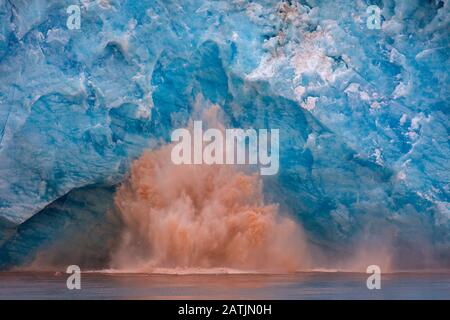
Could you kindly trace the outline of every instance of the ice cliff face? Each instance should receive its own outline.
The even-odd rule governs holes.
[[[374,248],[387,241],[397,260],[412,266],[450,266],[450,236],[449,53],[450,1],[442,1],[303,1],[149,1],[53,1],[49,0],[15,1],[0,0],[0,266],[8,267],[30,262],[57,243],[71,243],[70,249],[92,242],[76,232],[90,232],[102,240],[95,252],[80,253],[75,260],[101,266],[109,258],[104,254],[120,224],[113,216],[112,194],[133,160],[145,150],[166,143],[172,129],[185,126],[198,100],[220,105],[230,127],[280,128],[280,173],[264,180],[265,194],[302,223],[311,242],[331,257],[342,257],[359,242]],[[368,29],[366,8],[371,4],[379,5],[383,19],[380,29]],[[81,30],[69,30],[66,25],[68,6],[73,4],[81,7]],[[93,224],[103,224],[105,228],[93,228]]]

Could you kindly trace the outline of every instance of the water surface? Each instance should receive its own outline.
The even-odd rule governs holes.
[[[367,275],[362,273],[322,272],[305,272],[288,274],[144,274],[90,273],[83,273],[81,280],[81,290],[68,290],[66,286],[67,273],[15,272],[5,272],[0,274],[0,299],[450,299],[450,273],[395,273],[382,275],[382,288],[378,290],[368,290],[366,286]]]

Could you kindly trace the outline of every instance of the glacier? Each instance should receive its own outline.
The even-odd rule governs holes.
[[[109,0],[0,0],[0,268],[21,267],[40,259],[57,263],[70,262],[100,268],[107,265],[109,249],[115,246],[121,223],[114,208],[113,194],[133,162],[144,150],[156,148],[167,143],[174,128],[184,127],[195,112],[199,100],[219,105],[230,128],[280,128],[280,170],[278,175],[264,178],[264,195],[301,223],[312,247],[320,251],[324,265],[344,260],[361,244],[375,253],[388,242],[397,268],[450,268],[450,207],[449,80],[450,2],[446,0],[327,1],[323,0],[283,1],[157,0],[129,1]],[[81,9],[81,30],[68,30],[66,7],[77,3]],[[368,29],[366,8],[374,3],[381,8],[381,29]]]

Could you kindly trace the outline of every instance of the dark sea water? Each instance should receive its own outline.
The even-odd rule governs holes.
[[[66,286],[67,273],[4,272],[0,274],[0,299],[450,299],[450,273],[446,272],[438,273],[395,273],[382,275],[381,290],[369,290],[366,286],[367,274],[359,273],[324,272],[305,272],[290,274],[275,275],[263,274],[195,274],[185,275],[163,274],[128,274],[106,273],[81,273],[81,290],[68,290]]]

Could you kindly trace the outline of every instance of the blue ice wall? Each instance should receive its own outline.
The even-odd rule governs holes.
[[[302,223],[310,240],[333,256],[345,252],[357,242],[390,238],[400,261],[432,262],[448,266],[450,262],[450,214],[449,75],[450,1],[272,1],[268,0],[250,1],[114,1],[12,1],[0,0],[0,246],[1,266],[15,266],[33,260],[39,250],[60,241],[71,241],[69,226],[103,218],[113,199],[95,188],[111,188],[122,180],[131,162],[144,151],[167,141],[172,129],[184,126],[192,114],[197,96],[221,106],[228,127],[280,128],[280,174],[265,179],[265,195]],[[66,7],[78,3],[81,8],[81,30],[68,30]],[[366,8],[371,4],[379,5],[382,16],[381,29],[368,29]],[[68,196],[77,198],[90,197],[90,201],[73,201],[58,209],[57,216],[48,211]],[[104,256],[91,257],[78,258],[96,265],[108,259]],[[94,209],[94,199],[106,203],[104,207]]]

